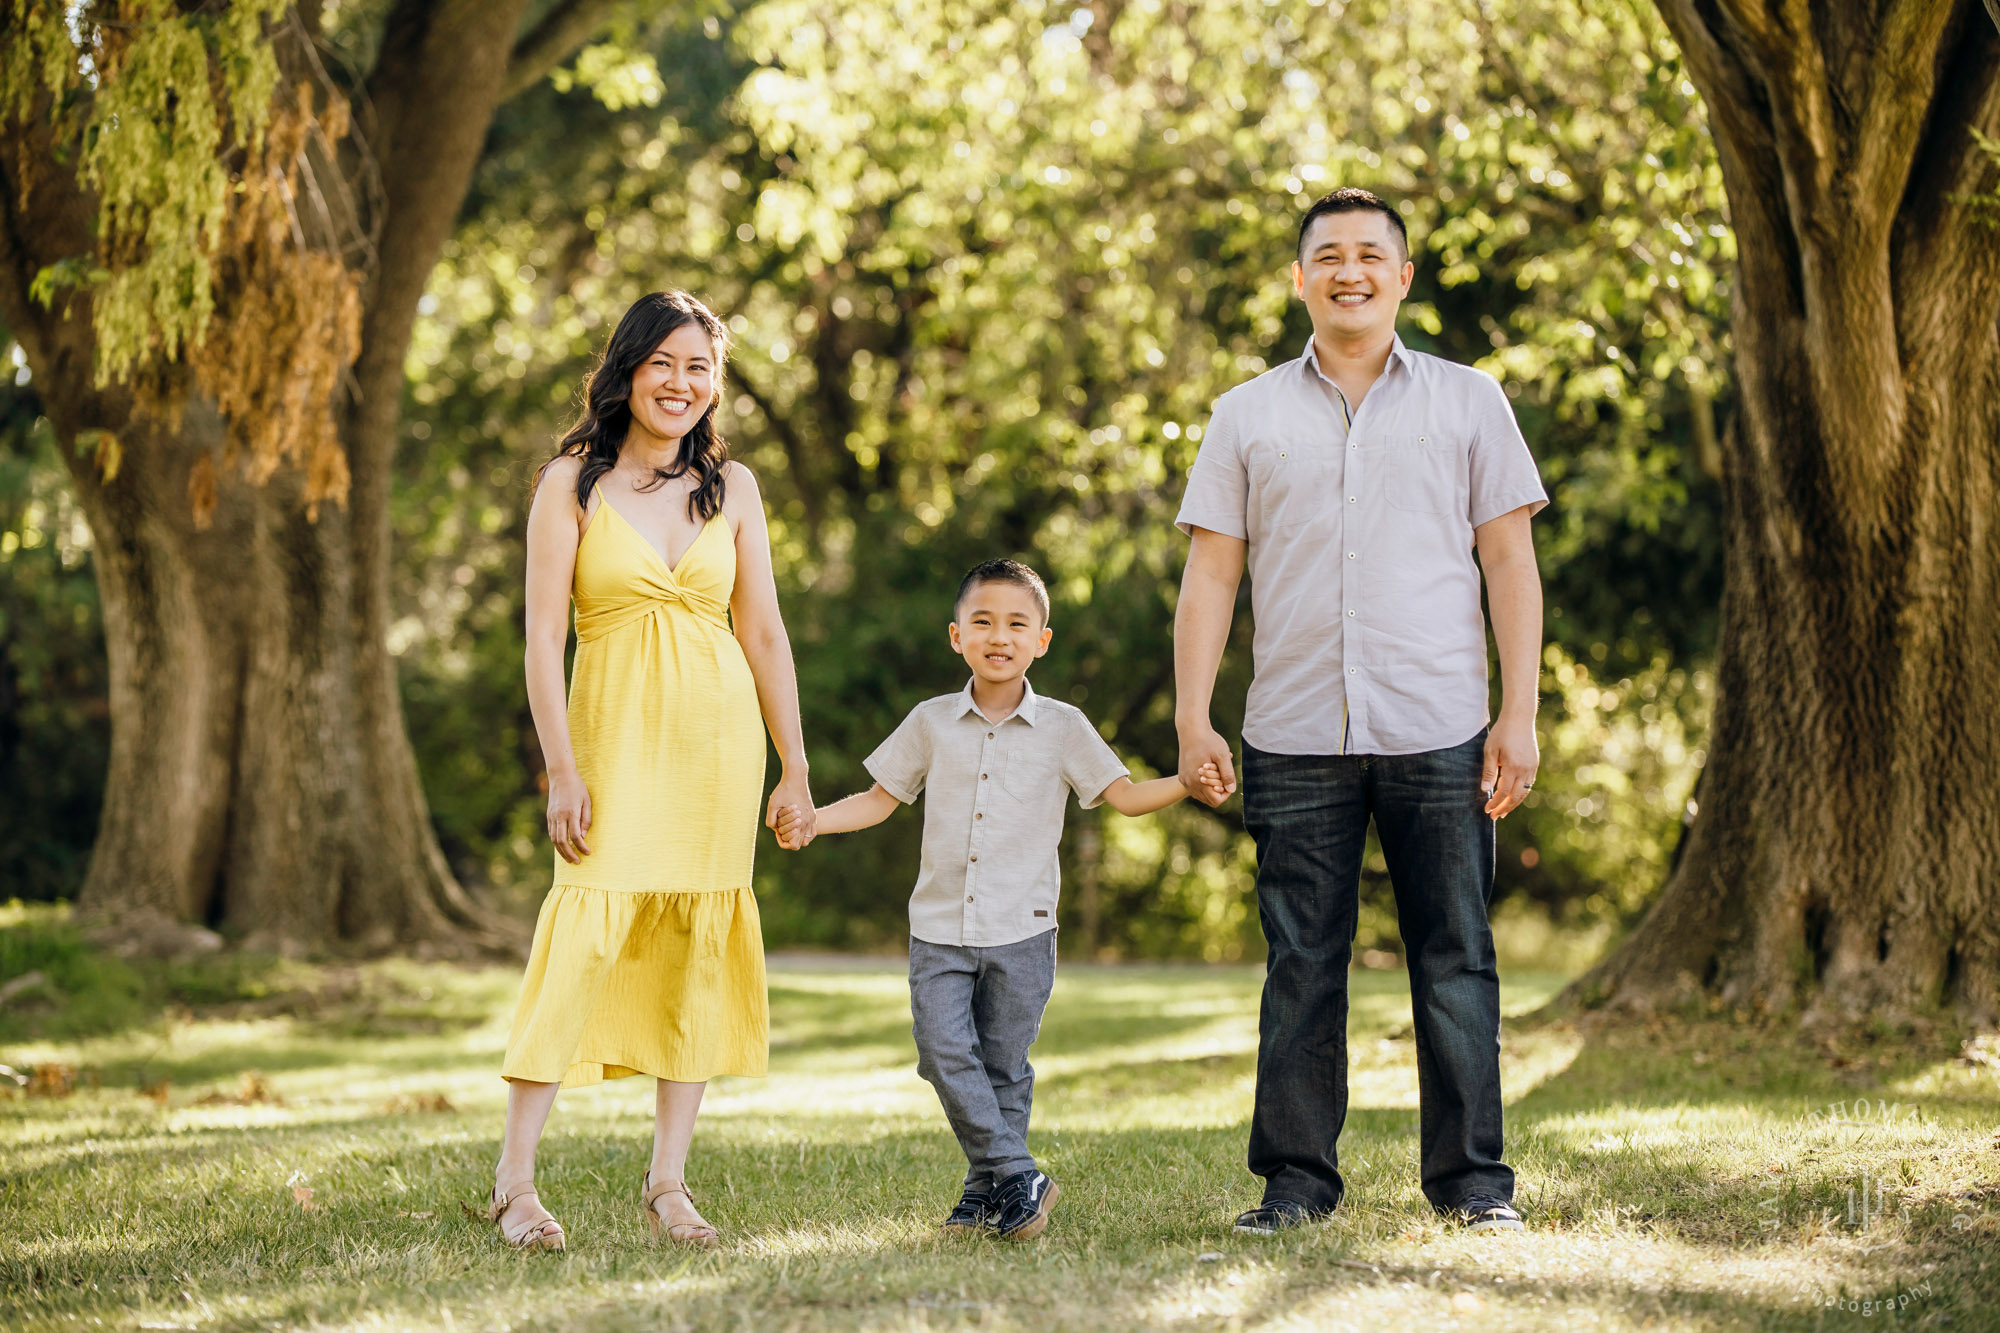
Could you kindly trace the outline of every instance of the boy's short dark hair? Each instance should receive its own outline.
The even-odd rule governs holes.
[[[1389,219],[1406,261],[1411,257],[1406,225],[1396,209],[1376,194],[1358,187],[1341,187],[1329,192],[1313,202],[1300,221],[1296,247],[1302,260],[1304,242],[1313,223],[1319,217],[1338,213],[1362,211],[1378,212]]]
[[[955,619],[967,595],[977,586],[988,583],[1004,583],[1016,585],[1030,591],[1045,627],[1049,622],[1050,600],[1043,581],[1035,571],[1021,562],[1011,559],[994,559],[981,563],[966,574],[961,583],[954,601],[953,614]]]

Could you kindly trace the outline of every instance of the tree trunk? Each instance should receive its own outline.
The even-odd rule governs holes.
[[[344,503],[306,506],[301,475],[285,468],[260,485],[224,475],[210,521],[198,524],[189,484],[198,459],[220,457],[225,424],[210,401],[190,392],[177,421],[134,411],[130,393],[92,387],[93,332],[88,294],[66,295],[47,308],[29,298],[29,283],[43,266],[89,249],[96,204],[62,168],[63,154],[43,123],[0,143],[0,316],[21,344],[91,523],[110,663],[112,744],[104,810],[79,906],[90,917],[168,934],[195,925],[221,927],[253,944],[287,949],[339,942],[449,950],[510,946],[521,932],[482,914],[455,881],[436,842],[404,724],[387,632],[391,621],[389,495],[407,346],[423,287],[454,222],[502,94],[528,87],[602,23],[612,0],[561,0],[516,44],[524,0],[397,0],[386,17],[376,66],[355,102],[356,137],[320,168],[347,178],[331,212],[335,247],[364,277],[360,354],[336,419],[350,482]],[[75,447],[96,430],[117,440],[115,470]],[[287,41],[313,25],[278,26]]]
[[[460,894],[435,847],[403,732],[366,724],[368,683],[356,645],[379,637],[349,620],[356,574],[350,521],[335,507],[308,521],[295,476],[223,487],[211,524],[196,526],[186,480],[197,459],[219,446],[223,423],[199,400],[189,404],[179,429],[134,422],[121,444],[148,462],[105,481],[89,457],[73,462],[73,474],[92,527],[109,657],[113,732],[104,813],[79,905],[85,914],[141,933],[183,923],[223,927],[255,946],[284,949],[345,939],[366,945],[504,943]]]
[[[1880,6],[1813,7],[1810,29],[1795,29],[1805,7],[1662,0],[1710,112],[1741,256],[1733,319],[1741,413],[1725,437],[1726,571],[1714,730],[1696,823],[1661,899],[1625,946],[1576,988],[1637,1009],[1708,993],[1735,1005],[1832,1017],[1950,1008],[1981,1022],[2000,1014],[2000,237],[1972,201],[1994,189],[1994,169],[1971,130],[2000,135],[2000,39],[1978,0],[1891,0]]]

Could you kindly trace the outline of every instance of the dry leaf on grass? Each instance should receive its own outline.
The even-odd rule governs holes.
[[[386,1101],[380,1107],[380,1114],[391,1115],[425,1112],[438,1113],[456,1113],[456,1107],[441,1093],[423,1094],[401,1094]]]
[[[162,1107],[169,1105],[171,1086],[171,1081],[164,1077],[155,1081],[143,1084],[139,1090],[139,1096]]]
[[[318,1205],[314,1201],[315,1191],[304,1183],[308,1176],[301,1170],[295,1170],[286,1182],[296,1203],[303,1212],[315,1211]]]
[[[262,1074],[254,1070],[244,1070],[240,1076],[238,1093],[230,1094],[217,1091],[208,1093],[197,1099],[194,1104],[200,1106],[267,1104],[275,1106],[284,1106],[284,1101],[272,1089]]]
[[[1461,1292],[1453,1295],[1450,1305],[1453,1315],[1472,1315],[1480,1313],[1484,1310],[1484,1303],[1480,1297],[1470,1292]]]
[[[78,1074],[76,1067],[58,1063],[41,1063],[32,1067],[26,1086],[26,1094],[31,1097],[64,1098],[71,1096],[75,1091]]]

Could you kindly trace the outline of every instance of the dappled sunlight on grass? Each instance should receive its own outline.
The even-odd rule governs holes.
[[[345,973],[337,996],[277,996],[81,1042],[38,1044],[36,1054],[95,1069],[72,1098],[0,1102],[10,1248],[0,1252],[0,1325],[37,1331],[100,1319],[110,1327],[647,1329],[678,1324],[820,1328],[1278,1328],[1828,1328],[1827,1296],[1930,1286],[1910,1320],[1951,1314],[1966,1329],[2000,1284],[1981,1258],[2000,1235],[2000,1189],[1985,1072],[1914,1053],[1838,1069],[1754,1030],[1723,1023],[1625,1028],[1510,1021],[1502,1035],[1510,1153],[1531,1232],[1470,1239],[1430,1213],[1417,1187],[1416,1082],[1405,975],[1356,970],[1351,1024],[1352,1106],[1340,1149],[1350,1194],[1331,1221],[1277,1239],[1236,1236],[1227,1223],[1259,1190],[1242,1165],[1255,1068],[1258,969],[1064,967],[1038,1047],[1035,1149],[1065,1193],[1047,1236],[1022,1247],[937,1234],[964,1167],[932,1091],[916,1076],[901,966],[849,961],[815,970],[789,962],[772,971],[775,1050],[769,1079],[718,1079],[706,1099],[689,1178],[725,1243],[710,1255],[648,1249],[636,1197],[650,1138],[652,1082],[636,1077],[560,1097],[537,1182],[573,1239],[568,1256],[515,1256],[461,1213],[489,1183],[506,1090],[496,1071],[517,978],[510,971],[391,965],[377,1006],[371,972]],[[1896,1205],[1864,1232],[1842,1220],[1861,1174],[1890,1181]],[[1510,1014],[1555,991],[1560,977],[1507,978]]]

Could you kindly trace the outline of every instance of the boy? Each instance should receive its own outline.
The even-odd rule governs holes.
[[[817,810],[817,833],[839,833],[873,826],[927,789],[920,875],[910,902],[910,986],[919,1071],[935,1088],[969,1164],[961,1200],[943,1224],[948,1231],[1022,1241],[1041,1234],[1060,1191],[1037,1167],[1025,1144],[1034,1079],[1027,1055],[1051,992],[1056,958],[1057,850],[1069,790],[1089,809],[1103,801],[1133,817],[1157,810],[1187,795],[1177,775],[1136,783],[1078,708],[1036,694],[1026,683],[1027,667],[1050,646],[1049,600],[1041,578],[1021,562],[994,559],[970,571],[959,588],[948,638],[973,671],[965,690],[921,703],[864,763],[875,782],[871,789]],[[779,839],[791,846],[797,811],[780,812]],[[1212,768],[1201,779],[1221,785]]]

